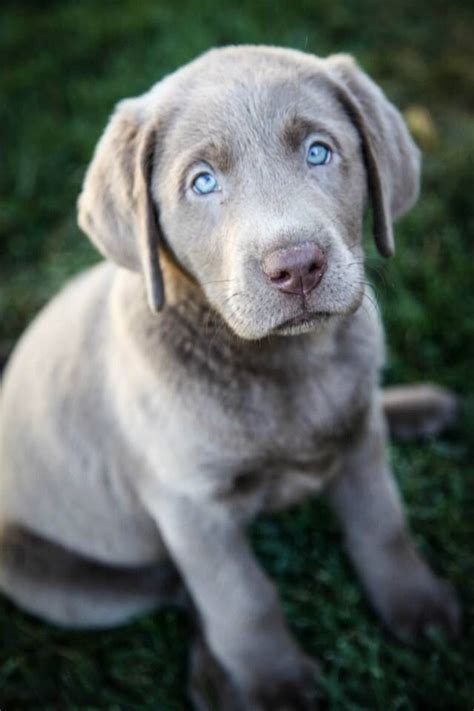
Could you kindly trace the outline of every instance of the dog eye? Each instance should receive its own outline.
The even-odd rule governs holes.
[[[310,145],[308,150],[307,157],[307,162],[311,165],[319,166],[320,165],[324,165],[329,163],[332,157],[332,152],[330,148],[324,144],[320,142],[315,142]]]
[[[209,194],[218,190],[219,188],[218,183],[216,179],[212,174],[207,172],[203,172],[196,177],[192,183],[192,187],[194,191],[198,194],[204,195]]]

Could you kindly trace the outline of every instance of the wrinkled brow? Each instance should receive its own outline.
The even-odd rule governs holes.
[[[340,150],[340,145],[334,134],[329,131],[325,126],[305,117],[294,115],[283,124],[282,137],[285,144],[293,151],[297,150],[308,136],[315,133],[325,136]]]
[[[213,142],[211,143],[205,143],[197,145],[190,150],[183,159],[185,170],[189,170],[195,163],[203,162],[207,163],[212,167],[222,172],[228,172],[231,168],[234,162],[231,150],[228,146],[222,145]]]

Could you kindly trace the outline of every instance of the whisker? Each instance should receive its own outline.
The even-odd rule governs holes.
[[[221,280],[215,280],[206,282],[202,282],[201,281],[200,286],[205,286],[215,284],[225,283],[229,283],[237,280],[235,279],[223,279]]]

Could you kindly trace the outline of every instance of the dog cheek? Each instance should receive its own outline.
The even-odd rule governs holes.
[[[228,294],[217,307],[222,317],[237,336],[245,340],[255,340],[266,336],[270,327],[271,315],[271,309],[262,290],[236,280],[233,284],[233,288],[228,290]]]

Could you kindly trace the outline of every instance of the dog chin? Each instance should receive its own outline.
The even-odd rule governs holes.
[[[328,312],[312,313],[306,313],[302,314],[278,324],[271,329],[270,333],[281,336],[292,336],[310,332],[315,333],[326,333],[336,317],[336,314],[332,314]]]
[[[363,300],[364,295],[364,291],[360,290],[349,303],[342,305],[338,305],[337,311],[313,311],[309,309],[305,309],[288,320],[282,320],[271,327],[266,335],[270,335],[291,336],[310,332],[316,335],[320,334],[323,335],[331,331],[340,319],[354,314],[359,308]]]
[[[300,315],[288,320],[277,323],[269,323],[256,328],[256,324],[246,324],[238,323],[228,324],[235,335],[244,340],[251,341],[256,341],[274,336],[295,336],[307,333],[319,334],[324,335],[331,331],[333,327],[340,317],[340,314],[333,314],[324,312]]]

